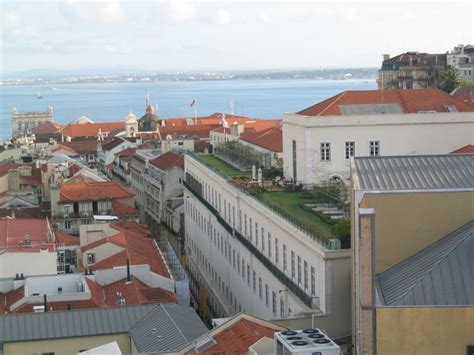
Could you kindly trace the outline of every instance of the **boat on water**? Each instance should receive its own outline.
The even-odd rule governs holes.
[[[42,97],[42,96],[41,92],[38,92],[37,97],[39,99],[43,98]]]

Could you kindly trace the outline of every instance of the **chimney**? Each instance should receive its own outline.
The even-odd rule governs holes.
[[[44,305],[44,312],[48,312],[48,309],[47,296],[48,295],[44,294],[44,303],[43,301]]]
[[[390,54],[383,54],[383,60],[385,61],[389,59],[390,59]]]
[[[67,310],[70,311],[72,309],[71,304],[68,303],[67,306]]]
[[[131,281],[130,266],[129,260],[127,257],[127,283],[130,283]]]

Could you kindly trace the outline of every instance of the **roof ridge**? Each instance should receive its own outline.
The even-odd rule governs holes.
[[[444,241],[446,242],[445,238],[454,233],[458,233],[463,231],[464,228],[468,230],[471,226],[472,230],[465,236],[458,241],[436,262],[424,273],[420,277],[419,279],[400,296],[396,302],[397,303],[403,300],[405,300],[409,293],[417,287],[426,277],[428,275],[432,273],[434,269],[447,259],[452,253],[454,251],[469,238],[474,237],[474,219],[455,230],[450,232],[447,236],[443,237],[404,260],[404,261],[409,259],[422,252],[428,248],[433,248],[435,245],[440,244]]]
[[[337,98],[334,100],[320,112],[319,112],[317,116],[320,116],[326,111],[330,108],[334,106],[336,103],[340,101],[340,99],[349,91],[345,90],[347,91],[344,91],[338,95],[337,94]]]

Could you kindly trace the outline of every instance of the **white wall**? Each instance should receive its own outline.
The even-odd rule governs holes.
[[[466,145],[474,143],[474,113],[431,113],[345,116],[336,116],[314,117],[297,115],[288,113],[284,115],[283,126],[284,174],[287,179],[292,179],[293,173],[292,140],[296,140],[297,152],[297,180],[304,183],[315,183],[324,182],[333,175],[338,175],[345,179],[349,178],[349,162],[345,160],[345,141],[355,141],[355,156],[369,156],[369,141],[374,140],[380,141],[380,156],[430,154],[446,154]],[[331,162],[320,162],[320,145],[323,141],[331,143]]]
[[[187,257],[191,264],[207,282],[231,313],[235,313],[225,295],[225,291],[219,288],[218,278],[220,277],[230,289],[244,311],[265,319],[287,317],[289,307],[292,311],[291,316],[295,316],[300,312],[309,310],[292,292],[282,291],[287,288],[242,244],[223,229],[212,213],[185,189],[185,221]],[[227,222],[245,235],[244,219],[247,214],[247,225],[252,220],[252,244],[291,279],[291,251],[295,251],[295,282],[297,282],[297,256],[301,256],[301,287],[304,288],[304,261],[308,262],[308,295],[311,291],[311,267],[315,268],[316,297],[318,297],[321,311],[331,313],[330,300],[334,292],[338,292],[339,284],[328,289],[331,277],[331,271],[328,267],[328,261],[332,258],[349,258],[349,251],[329,251],[252,198],[236,190],[223,179],[192,158],[185,156],[185,170],[202,182],[205,197],[220,213]],[[244,281],[242,271],[225,257],[214,238],[214,232],[217,239],[221,239],[236,252],[236,261],[244,259],[246,265],[251,264],[251,278],[255,269],[257,276],[256,295],[253,290],[253,279],[248,286],[246,270]],[[277,316],[272,314],[272,291],[277,293]],[[283,244],[287,249],[287,268],[283,271]],[[279,262],[276,264],[275,251],[275,238],[279,240]],[[263,293],[261,301],[258,290],[258,277],[262,278]],[[269,307],[265,303],[265,284],[269,285]],[[285,314],[280,315],[280,297],[285,300]],[[265,250],[262,249],[261,234],[261,227],[264,227]],[[271,257],[268,252],[268,233],[271,233]],[[255,237],[255,222],[258,222],[258,246]],[[239,211],[241,211],[242,224],[239,223]],[[218,276],[217,282],[213,276],[216,272]],[[224,200],[228,210],[224,210]],[[246,234],[250,235],[249,225]],[[349,276],[349,267],[346,272]],[[230,215],[228,208],[230,202]],[[210,222],[210,228],[206,227]]]
[[[26,278],[26,276],[41,275],[53,275],[57,274],[57,253],[46,250],[41,250],[38,252],[7,252],[1,255],[0,256],[0,278],[15,277],[15,275],[23,273]]]

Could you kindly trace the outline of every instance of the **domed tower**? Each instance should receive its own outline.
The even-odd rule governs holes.
[[[129,137],[133,137],[135,136],[137,131],[138,131],[138,122],[137,118],[133,113],[131,110],[127,117],[126,124],[125,122],[126,136]]]
[[[150,104],[148,104],[146,108],[146,114],[139,119],[138,122],[138,131],[156,131],[158,128],[158,126],[163,125],[163,121],[155,112],[155,111],[154,107]]]

